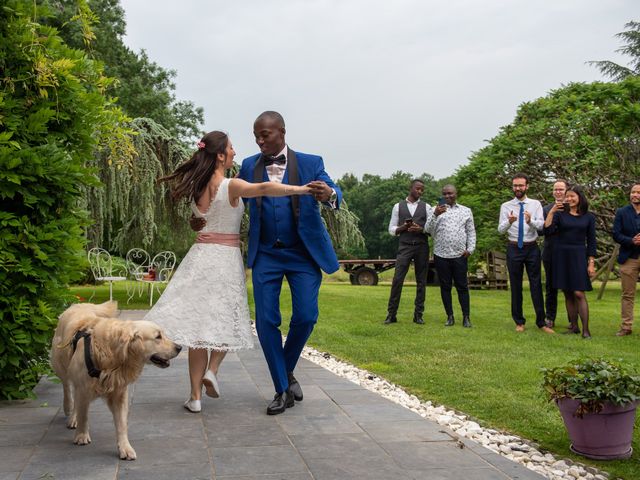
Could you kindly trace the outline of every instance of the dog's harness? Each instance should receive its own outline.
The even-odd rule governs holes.
[[[84,338],[84,357],[89,376],[96,378],[100,378],[101,370],[97,369],[91,357],[91,334],[84,331],[78,331],[74,336],[72,342],[73,352],[75,352],[78,342],[80,338]]]

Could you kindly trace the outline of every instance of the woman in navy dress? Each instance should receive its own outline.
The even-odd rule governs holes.
[[[588,201],[579,187],[572,187],[567,189],[564,203],[556,202],[551,209],[545,221],[545,234],[556,234],[553,253],[553,276],[551,280],[553,287],[563,291],[570,325],[567,333],[581,333],[578,324],[578,316],[581,320],[583,338],[591,338],[589,327],[589,309],[585,292],[592,290],[591,279],[595,274],[594,260],[596,251],[595,216],[588,211]]]

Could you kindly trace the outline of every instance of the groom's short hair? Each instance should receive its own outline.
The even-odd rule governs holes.
[[[257,117],[256,122],[259,120],[265,119],[269,119],[276,122],[279,126],[283,128],[285,127],[285,123],[284,119],[280,113],[273,111],[266,111],[262,113]]]

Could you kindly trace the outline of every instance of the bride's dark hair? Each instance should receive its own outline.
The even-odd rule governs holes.
[[[218,164],[217,159],[218,154],[224,155],[229,141],[227,133],[217,131],[212,131],[203,136],[199,144],[199,149],[193,154],[191,158],[183,163],[171,174],[160,178],[157,182],[170,182],[171,195],[174,200],[179,200],[183,198],[197,202],[205,189]]]

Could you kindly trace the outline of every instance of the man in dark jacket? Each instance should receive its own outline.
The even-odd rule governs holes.
[[[632,185],[630,196],[630,204],[617,210],[613,228],[613,239],[620,244],[620,251],[617,259],[620,265],[620,270],[622,290],[621,309],[622,322],[620,330],[615,334],[620,337],[632,334],[632,327],[634,311],[634,304],[636,288],[640,271],[640,183]]]
[[[552,286],[552,275],[553,261],[552,257],[553,249],[553,244],[555,239],[553,235],[545,235],[544,240],[542,254],[542,262],[545,273],[545,301],[546,323],[549,328],[554,328],[556,319],[558,290]],[[566,181],[559,179],[553,184],[553,192],[554,202],[548,204],[543,207],[543,216],[546,221],[548,213],[556,202],[563,202],[568,185]],[[543,230],[540,230],[539,235],[543,235]]]

